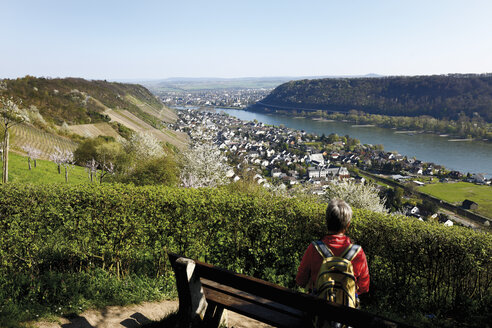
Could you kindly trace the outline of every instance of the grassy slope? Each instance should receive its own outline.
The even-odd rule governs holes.
[[[476,212],[485,216],[490,217],[492,210],[492,186],[483,186],[465,182],[459,182],[457,183],[439,183],[426,185],[418,189],[423,192],[457,205],[461,205],[464,199],[468,199],[475,202],[480,206]]]
[[[55,163],[45,160],[37,160],[37,167],[34,169],[34,164],[31,160],[32,170],[29,172],[27,157],[16,154],[11,152],[9,155],[9,182],[41,184],[61,183],[65,183],[64,170],[62,166],[62,173],[58,175],[57,167]],[[69,170],[69,184],[89,183],[88,175],[83,167],[75,166]]]

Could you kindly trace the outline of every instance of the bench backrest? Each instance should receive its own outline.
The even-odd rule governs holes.
[[[314,296],[299,292],[256,278],[237,273],[205,263],[193,260],[196,264],[195,271],[200,278],[204,278],[218,283],[227,286],[246,292],[298,310],[304,312],[308,317],[318,316],[355,327],[411,327],[411,326],[393,321],[370,313],[327,301]],[[173,253],[169,253],[169,258],[172,264],[181,256]]]

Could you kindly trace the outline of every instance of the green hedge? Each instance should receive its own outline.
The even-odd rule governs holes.
[[[302,255],[309,242],[323,235],[325,205],[277,197],[261,193],[250,194],[231,191],[227,189],[186,189],[159,187],[137,187],[126,185],[39,186],[9,184],[0,187],[0,273],[6,276],[14,276],[20,273],[35,277],[44,275],[48,272],[77,273],[101,270],[117,277],[143,276],[173,283],[172,271],[166,257],[166,251],[172,251],[291,287],[295,287],[295,274]],[[373,311],[411,315],[431,313],[449,317],[459,317],[477,322],[487,319],[491,303],[492,235],[458,227],[447,227],[355,209],[354,217],[349,234],[353,240],[362,245],[367,255],[371,274],[371,292],[367,302]]]

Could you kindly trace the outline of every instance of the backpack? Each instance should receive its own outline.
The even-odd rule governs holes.
[[[335,256],[327,246],[320,240],[311,242],[323,259],[314,287],[314,292],[317,296],[333,302],[345,305],[354,308],[358,307],[358,300],[356,296],[356,279],[354,275],[352,261],[361,249],[361,245],[351,244],[344,250],[340,256]]]

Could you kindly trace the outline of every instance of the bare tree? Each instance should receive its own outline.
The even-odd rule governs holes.
[[[34,163],[34,167],[38,166],[37,165],[36,160],[40,157],[42,153],[41,150],[38,149],[29,145],[26,145],[21,148],[27,153],[28,161],[28,166],[30,171],[31,169],[31,161],[32,159]]]
[[[113,175],[115,171],[115,166],[114,164],[118,155],[121,150],[120,146],[115,143],[108,143],[97,146],[96,149],[97,157],[99,162],[99,166],[101,170],[100,175],[100,183],[103,183],[103,178],[107,176],[108,174]]]
[[[106,161],[102,164],[102,168],[100,174],[100,183],[102,183],[105,176],[109,174],[113,175],[115,171],[115,167],[113,163],[111,162],[106,162]]]
[[[8,182],[8,165],[9,143],[9,130],[14,126],[23,122],[28,121],[27,115],[20,110],[18,106],[14,101],[13,98],[5,98],[1,97],[0,100],[0,117],[1,121],[0,123],[3,130],[2,154],[3,158],[2,179],[2,183]]]
[[[97,162],[94,158],[89,161],[85,165],[89,173],[89,177],[92,183],[97,176],[97,171],[99,167],[101,170],[99,174],[100,183],[104,182],[103,181],[103,178],[109,174],[113,175],[115,171],[115,167],[114,164],[110,161],[103,160],[102,163]]]
[[[95,174],[96,176],[98,164],[94,158],[91,159],[91,160],[86,163],[86,167],[89,172],[89,177],[92,184]]]

